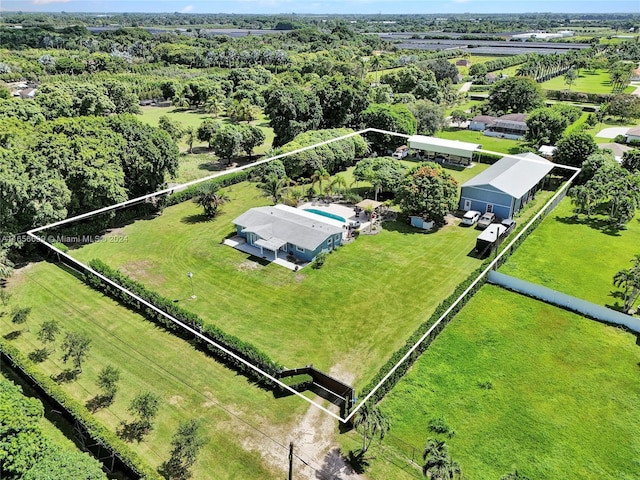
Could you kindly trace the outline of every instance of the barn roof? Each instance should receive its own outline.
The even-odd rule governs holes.
[[[462,187],[478,187],[488,185],[498,190],[506,193],[515,198],[520,198],[543,179],[555,166],[552,162],[532,153],[524,153],[512,156],[504,157],[488,168],[462,185]]]

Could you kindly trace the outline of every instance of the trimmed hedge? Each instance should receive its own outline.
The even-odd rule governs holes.
[[[566,90],[544,90],[545,95],[548,99],[581,103],[603,104],[609,101],[613,95],[609,94],[602,94],[577,92]]]
[[[149,289],[142,284],[130,278],[126,275],[110,267],[100,260],[94,259],[88,263],[91,268],[150,303],[156,307],[200,332],[208,338],[218,343],[245,360],[257,366],[274,377],[282,370],[282,366],[275,362],[253,345],[223,331],[215,325],[205,322],[197,315],[177,305],[171,300]],[[176,324],[159,313],[136,300],[120,290],[105,282],[95,275],[90,273],[84,273],[84,281],[92,287],[116,299],[126,306],[140,313],[147,319],[183,336],[185,332]],[[256,380],[259,384],[273,387],[275,383],[264,378],[235,358],[219,350],[208,343],[198,339],[199,343],[214,356],[234,369]]]
[[[77,421],[82,424],[90,436],[94,439],[101,442],[106,446],[126,465],[144,480],[159,480],[163,478],[121,439],[93,416],[82,403],[74,399],[68,394],[53,380],[38,369],[35,364],[2,338],[0,338],[0,350],[8,357],[27,375],[52,398],[56,401]]]
[[[172,206],[193,198],[198,195],[202,184],[211,183],[221,187],[225,187],[239,183],[249,179],[250,178],[252,169],[251,168],[238,172],[232,173],[218,177],[206,182],[191,186],[181,191],[169,195],[164,202],[164,206]]]

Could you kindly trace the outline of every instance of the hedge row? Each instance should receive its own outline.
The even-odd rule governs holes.
[[[110,267],[98,259],[94,259],[89,264],[91,268],[163,311],[193,328],[212,340],[220,344],[235,354],[273,376],[275,376],[282,370],[282,366],[273,361],[264,353],[251,344],[229,334],[212,324],[204,322],[199,316],[177,305],[171,300],[149,289],[142,284],[130,278],[126,275]],[[121,290],[105,282],[97,276],[91,273],[85,273],[84,278],[85,282],[92,287],[118,300],[123,304],[139,312],[149,320],[161,325],[171,331],[184,336],[186,332],[173,322],[156,311],[142,304]],[[274,383],[256,374],[254,370],[235,358],[223,352],[206,342],[197,340],[213,355],[236,370],[255,379],[258,383],[272,387]]]
[[[121,439],[93,416],[82,403],[77,401],[69,395],[53,380],[38,369],[35,364],[4,339],[0,338],[0,350],[13,361],[13,363],[17,366],[36,383],[53,399],[57,402],[77,421],[82,424],[90,436],[104,445],[109,449],[127,466],[144,480],[161,480],[162,477]]]
[[[545,90],[545,94],[548,99],[581,103],[585,103],[602,104],[608,102],[612,96],[611,94],[602,94],[577,92],[566,90]]]
[[[252,169],[247,169],[242,171],[229,174],[214,178],[208,182],[204,182],[196,185],[191,186],[183,190],[169,195],[164,202],[164,206],[172,206],[191,199],[198,195],[201,186],[205,183],[210,183],[218,185],[221,187],[225,187],[239,183],[249,179]]]
[[[359,394],[360,399],[369,394],[374,388],[438,319],[473,282],[491,262],[491,257],[484,261],[480,267],[473,272],[462,282],[457,286],[453,293],[446,298],[436,309],[427,321],[423,322],[399,350],[397,350]],[[469,300],[487,281],[485,275],[451,311],[443,320],[415,350],[394,372],[380,387],[369,400],[374,404],[382,400],[386,394],[390,391],[407,372],[416,360],[427,350],[431,343],[464,306]],[[506,261],[536,227],[542,222],[546,215],[541,215],[531,226],[514,244],[500,260],[496,268],[503,265]]]

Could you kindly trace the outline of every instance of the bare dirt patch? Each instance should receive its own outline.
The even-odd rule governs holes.
[[[174,395],[168,399],[168,403],[172,405],[179,405],[185,399],[179,395]]]
[[[153,284],[161,284],[166,281],[165,275],[159,274],[155,264],[148,260],[136,260],[121,267],[121,272],[141,282],[149,281]]]
[[[251,271],[256,270],[260,268],[260,265],[256,262],[250,260],[246,260],[241,263],[237,267],[239,271]]]

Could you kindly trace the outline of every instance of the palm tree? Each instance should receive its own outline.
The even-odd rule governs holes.
[[[390,428],[390,420],[375,406],[365,403],[356,413],[354,417],[354,426],[358,432],[362,433],[362,448],[359,456],[363,456],[370,447],[372,442],[376,438],[382,440]]]
[[[636,255],[632,261],[634,265],[629,269],[624,269],[616,273],[613,278],[613,283],[616,288],[623,288],[624,306],[624,310],[626,311],[630,310],[640,294],[640,255]]]
[[[459,464],[451,459],[446,445],[444,441],[440,441],[433,439],[428,439],[423,454],[423,459],[425,462],[423,466],[423,474],[434,480],[451,480],[456,478],[460,478],[461,472]]]
[[[313,188],[317,182],[319,187],[319,191],[322,192],[322,183],[324,180],[328,180],[330,177],[329,173],[323,168],[314,171],[314,173],[311,178],[311,187]]]
[[[331,190],[337,192],[335,193],[341,194],[345,191],[347,186],[346,179],[340,175],[336,175],[331,182],[330,185]]]
[[[381,57],[378,55],[374,54],[371,58],[370,63],[371,61],[371,67],[375,72],[375,83],[378,84],[379,70],[381,63]]]
[[[279,203],[282,199],[287,188],[290,186],[291,182],[286,176],[279,179],[276,175],[270,175],[260,186],[261,189],[264,195],[271,198],[274,204]]]
[[[214,114],[214,118],[217,118],[218,114],[224,109],[224,104],[222,99],[217,95],[215,95],[208,98],[203,108],[206,113]]]
[[[220,190],[217,184],[209,182],[203,184],[199,187],[198,194],[193,201],[204,209],[204,215],[208,218],[212,218],[216,216],[218,208],[230,199]]]

